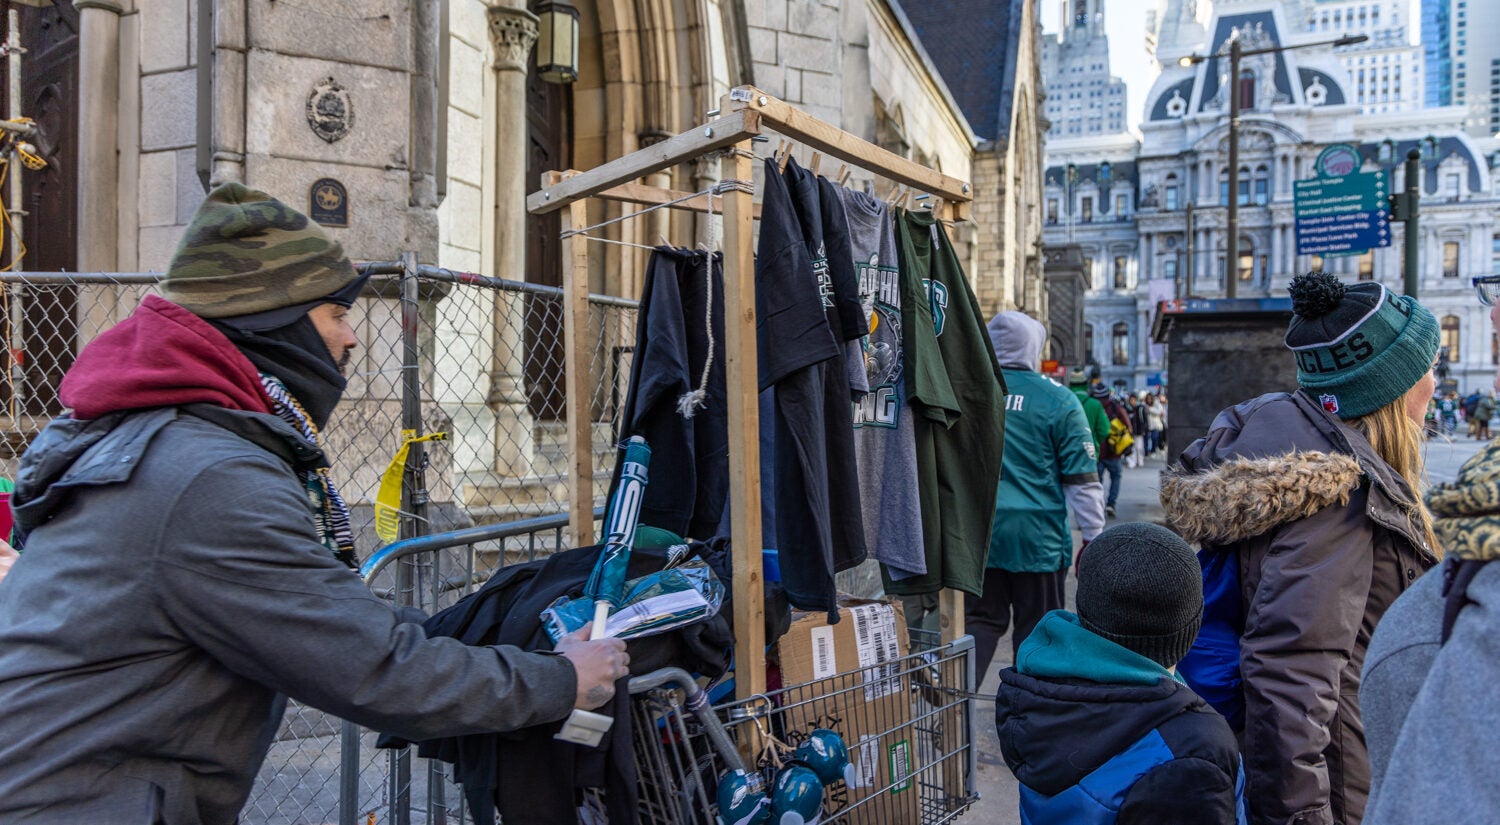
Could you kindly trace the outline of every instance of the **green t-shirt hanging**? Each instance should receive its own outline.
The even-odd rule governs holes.
[[[942,226],[930,212],[896,212],[896,224],[902,291],[903,337],[909,400],[915,414],[917,465],[927,571],[924,575],[894,581],[885,576],[885,590],[892,595],[920,595],[951,587],[980,596],[1000,474],[1004,434],[1004,383],[975,297]]]

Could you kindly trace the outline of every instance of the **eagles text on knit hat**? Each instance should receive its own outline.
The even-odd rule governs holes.
[[[1090,542],[1078,561],[1077,613],[1083,628],[1169,668],[1175,665],[1191,647],[1201,625],[1203,608],[1201,567],[1192,549],[1175,533],[1157,525],[1148,523],[1123,523],[1108,528]]]
[[[1290,286],[1294,315],[1284,340],[1296,357],[1298,384],[1327,410],[1343,419],[1353,419],[1375,411],[1399,399],[1430,370],[1439,347],[1439,329],[1433,314],[1409,296],[1396,295],[1380,284],[1368,281],[1347,286],[1329,273],[1313,272],[1294,278]]]
[[[313,302],[339,292],[360,278],[339,244],[306,216],[269,195],[236,183],[227,183],[210,192],[185,231],[162,284],[162,296],[203,318],[214,319],[248,315]]]

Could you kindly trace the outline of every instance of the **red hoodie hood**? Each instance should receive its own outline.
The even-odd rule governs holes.
[[[121,410],[204,403],[242,411],[269,413],[273,411],[262,389],[257,369],[224,335],[195,314],[156,295],[147,296],[132,315],[85,346],[61,382],[60,399],[78,419],[92,419]]]

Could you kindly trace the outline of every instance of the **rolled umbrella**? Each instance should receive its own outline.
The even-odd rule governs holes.
[[[606,509],[604,545],[584,589],[584,595],[596,603],[591,638],[604,638],[609,613],[619,608],[624,594],[624,586],[631,552],[647,482],[651,451],[646,441],[641,436],[633,436],[627,441],[619,482]]]

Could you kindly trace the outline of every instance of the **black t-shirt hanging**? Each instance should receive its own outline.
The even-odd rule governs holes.
[[[867,318],[862,304],[853,253],[850,229],[839,188],[826,178],[818,177],[818,185],[824,246],[830,275],[833,283],[835,305],[842,341],[858,341],[869,333]]]
[[[798,608],[829,611],[831,622],[838,619],[833,573],[856,565],[865,558],[852,439],[852,415],[841,349],[824,314],[824,300],[791,193],[774,163],[767,160],[760,241],[756,264],[757,305],[762,311],[758,323],[758,348],[762,356],[761,386],[775,386],[774,427],[776,532],[774,547],[779,551],[782,579],[790,602]],[[811,213],[821,225],[815,180],[802,191],[811,193]]]
[[[637,322],[636,345],[631,370],[630,390],[622,417],[621,442],[634,434],[644,437],[652,449],[652,459],[639,522],[693,538],[713,538],[727,499],[727,406],[725,389],[722,256],[713,256],[710,277],[708,253],[662,247],[655,249],[647,268]],[[700,387],[711,336],[714,355],[703,403],[690,418],[682,415],[678,405],[684,395]],[[619,461],[613,483],[618,484]],[[707,307],[712,290],[712,311]]]

